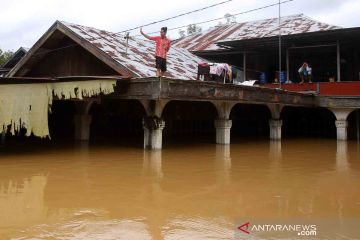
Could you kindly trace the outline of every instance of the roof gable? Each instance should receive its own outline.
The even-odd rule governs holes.
[[[156,75],[155,66],[155,59],[154,55],[155,51],[155,42],[150,41],[139,38],[130,37],[127,43],[123,35],[116,34],[106,31],[80,25],[63,22],[60,22],[66,27],[80,37],[88,42],[93,46],[110,56],[112,60],[128,69],[135,74],[136,77],[153,77]],[[168,56],[168,70],[165,75],[167,77],[181,79],[195,79],[197,74],[197,63],[202,60],[185,49],[175,47],[171,47]]]
[[[125,37],[120,35],[106,31],[70,23],[56,21],[52,26],[35,44],[29,51],[29,52],[10,72],[7,76],[15,76],[21,69],[23,65],[33,57],[38,58],[37,52],[57,30],[63,33],[92,54],[119,73],[119,75],[127,77],[135,77],[144,78],[156,76],[155,61],[155,44],[154,42],[138,38],[130,38],[127,46]],[[202,59],[183,48],[171,47],[168,56],[168,70],[164,77],[188,80],[196,79],[197,73],[197,65]],[[42,51],[46,57],[46,51],[50,51],[57,50],[56,46],[54,49],[49,49]]]
[[[248,22],[222,25],[210,29],[202,33],[191,35],[179,40],[173,45],[184,48],[191,51],[199,51],[218,50],[222,48],[217,45],[218,42],[240,40],[261,38],[272,37],[278,35],[279,28],[278,27],[278,18],[271,18],[273,19],[268,19]],[[316,21],[302,14],[295,15],[287,16],[281,18],[281,29],[282,35],[290,35],[295,34],[330,30],[339,29],[339,27]]]
[[[4,63],[1,67],[6,69],[10,68],[9,69],[15,66],[27,52],[28,50],[28,48],[20,47],[8,60],[8,61]]]

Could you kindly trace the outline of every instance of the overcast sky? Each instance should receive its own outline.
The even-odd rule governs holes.
[[[116,0],[61,0],[0,0],[0,48],[7,50],[15,50],[21,46],[31,47],[57,19],[64,21],[116,32],[157,20],[165,18],[223,1],[224,0],[150,0],[128,0],[124,1]],[[342,27],[360,27],[360,20],[358,16],[360,8],[360,0],[295,0],[282,6],[282,15],[288,15],[302,13],[317,20]],[[148,32],[157,31],[161,26],[175,27],[220,17],[227,13],[234,14],[277,2],[277,0],[233,0],[233,1],[217,7],[159,24],[143,28]],[[277,7],[273,7],[263,10],[238,16],[236,22],[242,22],[273,17],[277,17],[278,11]],[[217,24],[219,21],[200,26],[205,30]],[[178,31],[168,32],[170,38],[178,37]]]

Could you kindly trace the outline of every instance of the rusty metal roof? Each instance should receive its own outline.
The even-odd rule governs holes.
[[[126,68],[136,76],[140,78],[153,77],[156,75],[155,70],[155,42],[139,38],[135,38],[130,36],[127,48],[126,40],[123,35],[120,35],[110,32],[93,28],[65,22],[61,22],[63,25],[81,38],[87,41],[97,48],[109,55],[112,59]],[[202,59],[185,49],[171,46],[167,61],[168,63],[167,70],[165,77],[191,80],[196,78],[197,74],[197,65]]]
[[[201,51],[218,50],[222,48],[216,44],[221,42],[241,40],[262,38],[271,37],[278,35],[279,28],[278,27],[278,18],[269,19],[240,23],[227,24],[214,27],[206,31],[188,36],[177,41],[173,46],[184,48],[190,51]],[[288,35],[313,32],[340,29],[340,27],[331,25],[314,20],[302,14],[281,17],[281,29],[282,35]]]

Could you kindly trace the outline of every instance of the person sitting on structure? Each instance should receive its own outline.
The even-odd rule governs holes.
[[[300,67],[298,71],[300,76],[301,82],[300,80],[300,84],[303,84],[305,80],[309,82],[310,83],[312,83],[312,69],[308,64],[307,62],[304,62],[301,67]]]
[[[162,77],[164,73],[165,73],[167,69],[166,63],[167,54],[170,48],[170,40],[166,37],[167,31],[167,27],[162,27],[161,29],[160,36],[157,36],[153,37],[146,34],[142,31],[142,27],[139,32],[146,38],[148,39],[156,42],[156,50],[155,54],[156,60],[155,59],[156,69],[156,76],[158,77]]]

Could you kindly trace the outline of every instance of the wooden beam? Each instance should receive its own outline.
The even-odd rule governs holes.
[[[246,66],[247,65],[246,60],[247,56],[245,55],[247,55],[245,51],[243,54],[243,67],[244,75],[243,73],[244,79],[245,82],[246,80],[247,74],[246,73],[246,69],[247,71]]]

